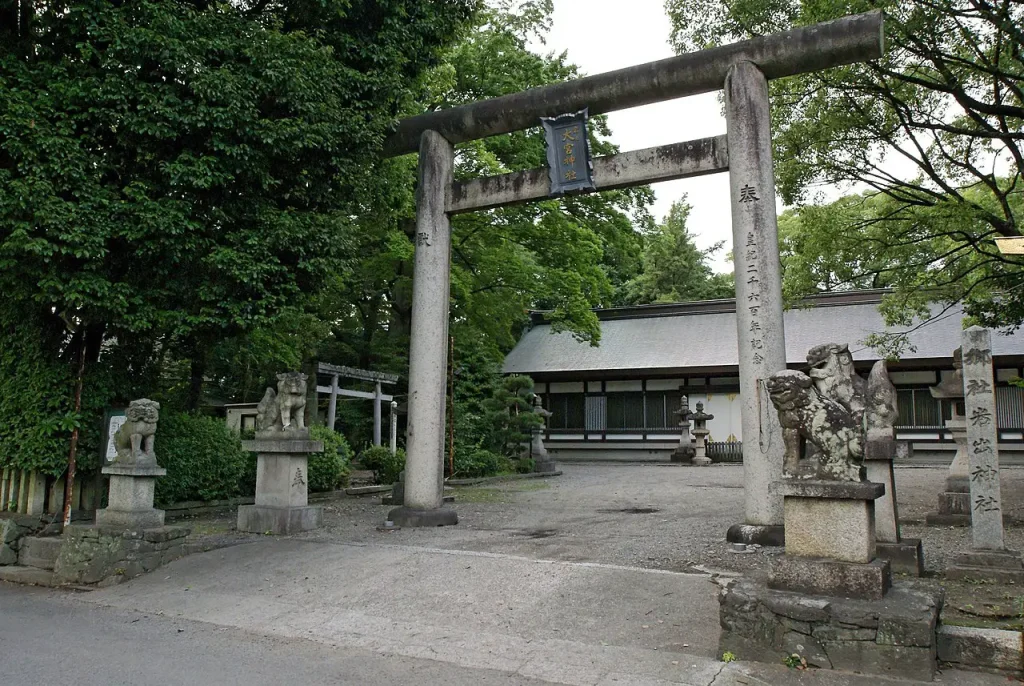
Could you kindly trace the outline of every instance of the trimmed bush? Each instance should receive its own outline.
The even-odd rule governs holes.
[[[483,448],[478,448],[473,450],[463,451],[457,451],[454,457],[454,478],[471,478],[491,476],[503,473],[511,473],[515,471],[512,461],[508,458]]]
[[[528,458],[521,458],[515,462],[515,468],[517,473],[522,474],[526,474],[534,472],[536,468],[535,460]]]
[[[351,450],[343,435],[323,425],[314,425],[310,427],[312,440],[324,441],[324,452],[310,455],[308,463],[308,486],[310,492],[331,491],[348,486],[350,470]]]
[[[241,480],[251,458],[249,453],[242,449],[240,438],[230,430],[222,419],[184,413],[162,412],[158,426],[155,445],[158,462],[167,470],[167,475],[156,481],[156,502],[163,504],[195,500],[209,501],[230,498],[239,494]]]
[[[363,467],[374,472],[374,479],[376,484],[391,484],[398,481],[401,472],[405,467],[406,455],[403,449],[398,449],[397,453],[392,454],[388,448],[383,446],[373,446],[360,453],[358,460]]]

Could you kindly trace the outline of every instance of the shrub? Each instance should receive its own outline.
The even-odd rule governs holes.
[[[536,468],[535,460],[528,458],[522,458],[516,461],[515,466],[516,472],[520,474],[526,474],[534,472]]]
[[[183,413],[162,412],[157,431],[155,446],[158,461],[168,474],[156,481],[156,501],[163,504],[193,500],[209,501],[238,496],[241,480],[251,459],[250,454],[242,449],[240,438],[229,429],[222,419]]]
[[[311,430],[311,439],[324,441],[324,452],[310,455],[308,465],[308,487],[311,492],[331,491],[348,485],[350,469],[351,449],[343,435],[323,425],[312,425]]]
[[[457,451],[454,460],[454,478],[473,478],[513,472],[514,468],[512,461],[504,456],[482,448],[463,451]]]
[[[363,467],[374,472],[374,481],[379,484],[390,484],[398,481],[400,473],[405,467],[406,456],[404,450],[400,449],[393,455],[387,447],[381,446],[373,446],[361,452],[358,458]]]

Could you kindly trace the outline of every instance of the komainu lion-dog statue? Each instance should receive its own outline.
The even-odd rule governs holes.
[[[126,420],[114,434],[114,445],[116,452],[115,463],[126,465],[157,467],[157,462],[154,450],[155,435],[159,418],[160,403],[147,399],[139,399],[130,402],[126,412]]]
[[[867,440],[884,435],[892,436],[897,413],[895,389],[889,379],[884,359],[876,362],[866,382],[855,373],[848,346],[831,343],[812,348],[807,355],[809,374],[794,370],[784,370],[773,375],[766,383],[766,390],[778,413],[785,445],[784,472],[789,477],[846,481],[861,481],[866,478],[863,463]]]
[[[306,405],[307,375],[300,372],[277,373],[277,390],[268,387],[263,398],[258,405],[256,427],[258,432],[302,431],[305,427],[304,414]]]

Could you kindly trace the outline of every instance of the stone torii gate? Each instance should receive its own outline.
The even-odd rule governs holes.
[[[381,411],[381,401],[392,402],[394,397],[382,393],[382,384],[395,384],[398,380],[398,375],[359,369],[325,363],[317,363],[317,373],[331,375],[331,386],[317,386],[317,393],[329,394],[329,400],[327,422],[329,428],[334,429],[336,419],[337,399],[338,395],[374,400],[374,411],[373,445],[380,446],[382,442],[381,431],[382,416]],[[339,388],[339,377],[356,379],[374,382],[374,393]],[[392,432],[395,424],[392,420]],[[392,405],[392,416],[395,411]]]
[[[883,15],[876,11],[798,29],[404,119],[384,144],[387,157],[419,151],[419,165],[410,357],[405,505],[390,512],[389,519],[401,526],[432,526],[458,523],[455,511],[443,507],[443,464],[451,240],[449,215],[547,198],[552,190],[547,167],[455,183],[453,179],[454,144],[539,126],[541,119],[587,108],[594,115],[721,89],[725,91],[727,134],[593,159],[594,190],[600,191],[729,171],[735,264],[744,461],[745,521],[729,529],[729,540],[782,544],[782,498],[769,492],[769,484],[782,478],[783,442],[762,382],[786,366],[767,80],[873,59],[883,55]]]

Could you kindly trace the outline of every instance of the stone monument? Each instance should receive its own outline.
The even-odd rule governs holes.
[[[111,464],[102,468],[102,473],[110,477],[107,508],[98,510],[96,514],[96,526],[114,529],[139,530],[163,527],[165,519],[165,511],[154,508],[155,479],[166,474],[166,470],[158,466],[154,445],[159,415],[160,403],[146,399],[130,401],[126,414],[126,421],[119,427],[114,436],[116,456]]]
[[[956,449],[945,483],[945,491],[938,496],[938,511],[927,515],[926,522],[930,525],[949,526],[969,526],[971,522],[971,512],[969,498],[969,485],[966,424],[964,414],[964,390],[962,348],[957,348],[953,354],[954,373],[929,390],[933,398],[949,401],[952,407],[951,418],[944,423],[952,435]]]
[[[288,534],[318,528],[322,523],[322,507],[308,505],[308,458],[311,453],[323,452],[323,442],[312,440],[303,420],[306,403],[306,375],[299,372],[277,374],[277,390],[268,388],[257,409],[256,438],[242,442],[244,448],[257,453],[257,477],[255,501],[254,505],[244,505],[239,508],[237,530],[258,533]]]
[[[924,572],[922,543],[920,539],[901,537],[893,464],[897,453],[895,424],[898,418],[896,389],[889,379],[885,361],[880,359],[874,366],[867,381],[868,394],[864,419],[865,431],[864,461],[867,480],[884,486],[885,492],[875,503],[875,528],[877,556],[889,560],[893,571],[913,576],[921,576]]]
[[[688,396],[681,393],[680,407],[672,413],[679,417],[680,437],[679,443],[677,447],[673,452],[670,458],[672,462],[679,462],[683,463],[692,461],[695,454],[695,449],[690,429],[692,413],[690,410]],[[680,385],[680,392],[684,388]]]
[[[540,395],[534,395],[534,412],[540,419],[540,424],[532,432],[531,454],[535,462],[535,471],[539,473],[551,473],[557,471],[557,465],[551,458],[543,442],[543,437],[547,419],[553,414],[542,407]]]
[[[885,426],[895,419],[895,397],[883,363],[876,364],[867,382],[855,375],[848,347],[829,344],[813,348],[808,355],[809,375],[792,369],[775,373],[767,382],[766,390],[777,411],[784,438],[784,475],[770,487],[784,499],[785,553],[772,560],[767,582],[743,579],[728,586],[720,597],[722,634],[720,647],[751,659],[774,661],[797,652],[813,666],[930,679],[936,668],[935,628],[942,601],[942,591],[892,582],[890,562],[877,556],[875,502],[885,494],[886,484],[868,481],[864,450],[868,440],[885,441]]]
[[[962,333],[962,351],[969,485],[969,498],[972,532],[972,549],[959,555],[947,570],[947,577],[1018,583],[1024,582],[1024,566],[1020,553],[1005,549],[1001,499],[997,423],[996,418],[990,330],[973,325]]]
[[[695,451],[692,463],[696,466],[708,466],[712,464],[712,460],[708,458],[706,450],[707,438],[710,432],[706,425],[709,420],[714,419],[714,415],[705,414],[703,402],[698,401],[696,407],[696,412],[691,415],[694,425],[692,432],[695,439]]]

